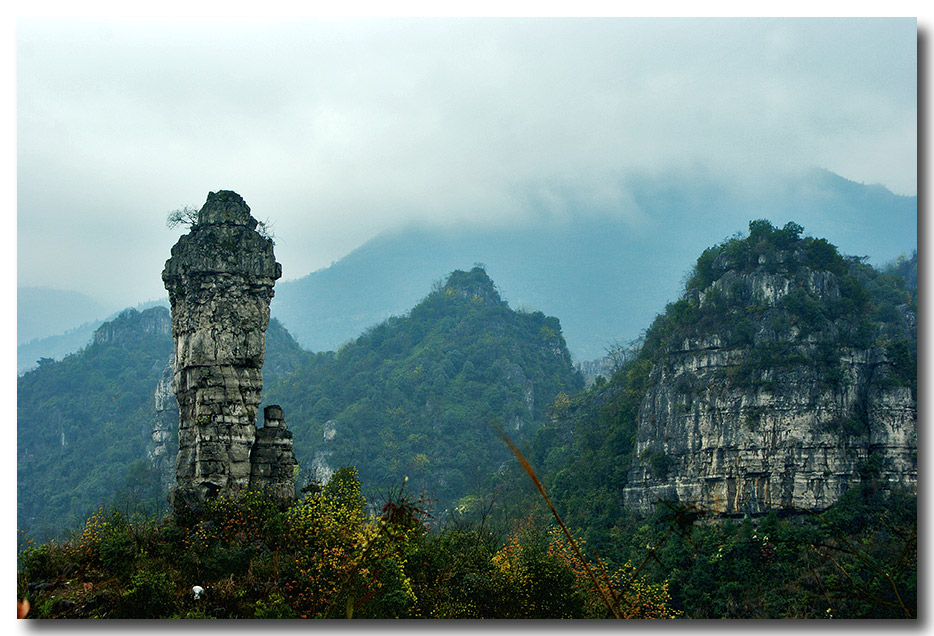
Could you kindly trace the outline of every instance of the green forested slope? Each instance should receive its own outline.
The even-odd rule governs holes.
[[[446,505],[476,489],[510,456],[494,429],[497,424],[521,441],[540,425],[556,393],[580,390],[582,381],[573,368],[557,320],[538,313],[516,313],[508,307],[482,269],[452,273],[447,284],[431,294],[405,317],[391,318],[336,352],[313,354],[303,351],[275,319],[269,324],[264,372],[264,402],[282,404],[306,478],[311,473],[316,451],[324,451],[329,468],[356,465],[369,488],[396,486],[408,475],[411,487],[424,488]],[[154,391],[172,350],[165,307],[141,313],[130,309],[100,329],[114,335],[58,362],[49,361],[18,379],[18,522],[20,530],[39,538],[54,537],[81,522],[91,511],[120,499],[157,508],[165,505],[165,494],[158,490],[158,476],[149,471],[147,449],[154,420]],[[147,330],[143,325],[157,313],[164,323],[162,332]],[[332,440],[324,440],[325,423],[331,421],[335,434]]]
[[[266,400],[283,405],[289,425],[295,433],[295,451],[304,468],[310,468],[317,454],[331,468],[355,464],[364,483],[373,488],[395,487],[409,476],[409,488],[424,489],[438,500],[439,511],[484,484],[488,475],[511,457],[494,428],[500,426],[519,441],[526,439],[544,422],[548,407],[560,392],[575,392],[583,387],[581,378],[574,369],[556,318],[510,310],[483,269],[478,267],[468,272],[456,271],[404,317],[394,317],[374,327],[335,353],[317,354],[312,362],[281,382],[269,385]]]
[[[163,308],[155,308],[143,313],[129,309],[108,325],[126,335],[107,342],[93,342],[84,349],[57,362],[47,362],[17,380],[17,449],[18,523],[20,530],[41,537],[53,537],[83,521],[90,512],[111,501],[118,490],[127,485],[129,471],[146,472],[145,453],[153,422],[153,397],[156,384],[173,351],[171,337],[165,332],[148,333],[135,327],[152,312],[168,312]],[[145,498],[155,494],[147,484],[158,485],[158,479],[148,480],[136,474],[132,485],[141,489],[137,494]]]
[[[171,358],[172,346],[168,308],[156,307],[140,312],[130,308],[99,328],[97,337],[87,347],[58,361],[48,360],[17,379],[17,506],[19,530],[40,539],[56,537],[80,524],[94,509],[113,504],[157,510],[166,507],[166,493],[160,491],[159,476],[151,471],[147,450],[155,418],[154,395],[158,381]],[[267,383],[293,371],[311,355],[301,349],[278,322],[273,319],[267,331],[267,353],[264,375]]]
[[[307,478],[314,464],[337,470],[338,478],[285,512],[257,495],[215,503],[201,524],[181,526],[173,518],[138,523],[117,509],[96,513],[73,540],[23,550],[17,590],[40,617],[287,617],[348,615],[382,617],[580,617],[609,615],[538,495],[498,435],[497,426],[518,442],[591,562],[612,572],[625,614],[717,618],[913,617],[917,615],[917,498],[866,478],[821,514],[700,523],[684,509],[663,509],[644,519],[621,508],[640,406],[653,368],[673,342],[715,330],[729,342],[744,342],[760,352],[755,364],[782,364],[774,335],[791,326],[849,346],[883,346],[895,364],[894,380],[916,390],[916,256],[879,272],[821,239],[803,238],[801,226],[753,222],[748,235],[738,235],[704,252],[686,281],[684,298],[665,307],[632,351],[619,353],[616,372],[585,390],[571,363],[557,318],[509,309],[483,268],[454,272],[405,316],[391,318],[333,352],[309,354],[274,320],[267,332],[264,402],[282,404]],[[137,500],[163,501],[145,461],[155,386],[172,349],[168,333],[146,333],[139,312],[127,312],[108,327],[113,335],[60,362],[47,362],[18,381],[18,508],[20,528],[39,540],[78,526],[87,514],[129,493]],[[716,300],[699,305],[697,292],[726,269],[739,274],[772,264],[833,272],[842,282],[839,297],[829,305],[806,293],[789,294],[778,309]],[[190,596],[194,582],[211,589],[210,602],[199,603]],[[438,528],[451,507],[471,511]],[[426,518],[420,492],[437,501]],[[814,363],[834,367],[832,356]]]

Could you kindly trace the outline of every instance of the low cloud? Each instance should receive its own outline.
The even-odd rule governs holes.
[[[241,192],[259,218],[271,218],[281,239],[277,252],[289,277],[297,277],[337,259],[377,232],[417,219],[441,223],[519,223],[541,214],[559,216],[585,209],[628,215],[635,227],[646,222],[619,183],[628,171],[661,171],[702,165],[740,183],[754,183],[770,172],[819,165],[856,181],[879,182],[900,193],[916,192],[916,26],[914,20],[485,20],[399,20],[292,22],[21,22],[18,37],[18,155],[20,284],[43,284],[56,279],[87,292],[145,298],[160,292],[159,270],[176,236],[164,228],[165,213],[183,205],[200,206],[209,190],[228,188]],[[94,271],[69,267],[57,257],[84,249],[95,250]],[[136,254],[157,280],[130,280],[119,274]],[[55,230],[70,226],[89,229],[71,234]]]

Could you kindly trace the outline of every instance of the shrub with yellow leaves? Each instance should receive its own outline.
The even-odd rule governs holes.
[[[574,588],[585,600],[584,615],[589,618],[607,617],[608,609],[604,599],[610,598],[621,618],[645,619],[660,618],[676,618],[681,614],[669,606],[670,600],[667,583],[651,583],[629,562],[609,573],[603,560],[593,559],[589,569],[598,573],[594,578],[588,573],[564,534],[556,527],[551,533],[548,554],[563,562],[574,574]],[[579,537],[576,541],[580,548],[585,542]]]

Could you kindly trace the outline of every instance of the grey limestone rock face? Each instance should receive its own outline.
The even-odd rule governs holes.
[[[150,466],[159,474],[162,491],[168,491],[175,481],[175,460],[177,456],[177,431],[179,419],[178,404],[173,391],[174,371],[173,359],[169,359],[155,390],[155,418],[148,451]]]
[[[141,312],[131,309],[126,310],[115,319],[105,323],[95,331],[93,339],[96,344],[115,343],[133,341],[142,333],[151,335],[166,334],[170,333],[171,327],[169,313],[162,307],[154,307]],[[138,318],[128,324],[127,319],[134,317]]]
[[[257,430],[251,456],[250,489],[263,491],[282,501],[292,500],[295,496],[295,480],[298,470],[298,464],[292,449],[292,432],[287,429],[281,407],[275,405],[264,408],[264,427]]]
[[[724,380],[724,372],[742,365],[745,350],[706,349],[671,351],[666,366],[654,370],[652,385],[642,404],[633,463],[624,495],[627,506],[649,514],[659,499],[693,503],[705,511],[729,515],[763,513],[779,507],[819,510],[830,507],[876,458],[882,480],[911,487],[916,484],[916,405],[907,387],[890,386],[883,379],[890,366],[878,350],[844,352],[841,362],[845,375],[844,381],[829,387],[811,366],[803,365],[771,374],[767,384],[756,387],[735,387]],[[814,353],[804,345],[803,353]]]
[[[249,487],[252,472],[250,459],[256,437],[256,419],[263,385],[262,370],[265,354],[265,333],[270,317],[269,307],[275,282],[282,275],[281,265],[275,261],[272,240],[261,235],[245,201],[233,191],[210,192],[189,233],[181,237],[173,248],[162,275],[172,308],[172,331],[175,343],[174,386],[179,408],[179,447],[176,465],[176,485],[169,496],[176,508],[196,506],[212,495],[240,492]]]
[[[623,495],[627,508],[650,514],[659,500],[690,503],[707,512],[722,515],[760,514],[776,508],[822,510],[833,504],[847,488],[871,474],[882,482],[914,488],[917,482],[917,405],[910,388],[894,380],[893,366],[882,348],[857,349],[833,345],[833,378],[816,360],[827,357],[828,339],[837,327],[830,325],[821,333],[800,334],[793,326],[781,332],[760,329],[755,337],[781,345],[786,363],[766,367],[756,366],[754,346],[727,346],[718,334],[712,333],[671,346],[652,370],[649,388],[640,407],[635,451]],[[727,275],[710,287],[739,295],[772,308],[791,291],[787,276]],[[802,279],[817,299],[839,296],[837,280],[828,273],[811,273]]]

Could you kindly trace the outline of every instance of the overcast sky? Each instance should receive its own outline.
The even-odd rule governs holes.
[[[619,177],[630,169],[657,170],[703,165],[740,183],[753,184],[769,171],[819,166],[859,182],[880,183],[897,193],[915,195],[917,188],[917,31],[914,19],[751,20],[533,19],[348,20],[184,21],[20,20],[17,31],[17,141],[18,285],[75,289],[119,307],[165,296],[159,274],[180,231],[166,228],[166,213],[181,206],[201,207],[209,190],[232,189],[243,195],[258,219],[271,221],[286,279],[298,278],[337,259],[381,231],[408,221],[522,223],[530,189],[547,195],[556,184],[572,189],[599,208],[639,219],[619,190]]]

